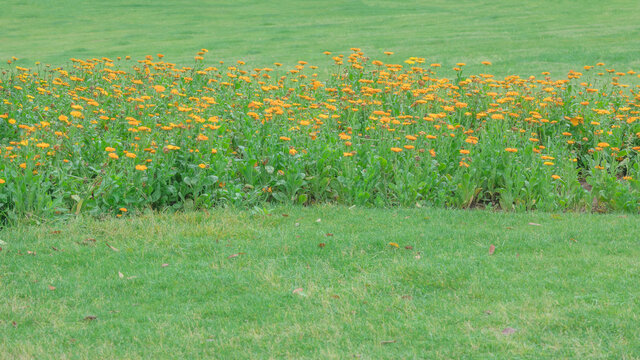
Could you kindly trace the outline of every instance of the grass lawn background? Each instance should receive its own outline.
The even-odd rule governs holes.
[[[199,48],[210,49],[207,60],[212,62],[244,60],[257,66],[269,65],[276,61],[287,63],[304,60],[323,65],[328,62],[322,52],[326,50],[348,54],[350,47],[360,47],[372,57],[384,60],[383,51],[395,51],[391,61],[400,62],[411,56],[424,57],[429,62],[442,62],[446,71],[457,62],[467,62],[469,73],[487,71],[478,64],[486,59],[495,63],[491,71],[500,74],[538,75],[543,71],[551,71],[554,77],[565,76],[569,69],[578,70],[601,60],[620,71],[639,68],[640,28],[638,21],[640,2],[631,0],[539,1],[514,2],[510,1],[319,1],[193,1],[117,0],[112,1],[60,0],[5,0],[0,15],[0,59],[3,63],[13,55],[22,59],[17,63],[23,66],[39,61],[60,65],[73,58],[132,56],[138,60],[148,54],[164,53],[167,61],[189,65]]]

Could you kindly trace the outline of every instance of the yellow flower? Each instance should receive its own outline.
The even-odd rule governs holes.
[[[128,211],[127,208],[122,207],[118,209],[122,212],[127,212]]]
[[[553,174],[551,177],[556,180],[562,179],[561,178],[559,175]]]
[[[204,169],[208,166],[207,165],[202,163],[198,165],[200,168]]]
[[[284,141],[288,141],[292,140],[288,137],[282,136],[278,138],[281,140]]]
[[[610,146],[610,144],[605,142],[600,142],[599,144],[598,142],[598,147],[605,148]]]
[[[218,153],[217,152],[217,149],[211,149],[211,153],[214,154]]]
[[[4,179],[0,178],[0,184],[4,184],[6,181]]]
[[[156,85],[152,87],[155,89],[154,90],[158,93],[164,92],[165,91],[165,87],[161,85]]]
[[[387,245],[397,248],[399,248],[399,244],[398,244],[394,242],[389,242],[389,244]]]
[[[128,157],[134,159],[138,156],[137,155],[133,153],[129,152],[127,152],[126,155]]]
[[[291,155],[295,155],[299,152],[294,148],[290,148],[289,150],[289,154]]]
[[[553,166],[554,164],[553,162],[547,161],[543,163],[543,165],[548,166]]]
[[[105,150],[107,152],[114,152],[115,150],[115,148],[111,147],[106,147]]]
[[[505,148],[505,150],[506,152],[515,153],[518,151],[516,148]]]
[[[43,143],[39,143],[35,145],[39,148],[47,148],[51,145],[50,144],[42,142]]]
[[[143,171],[147,170],[147,166],[143,165],[136,165],[135,168],[136,170]]]
[[[393,146],[390,150],[397,153],[402,152],[402,148],[394,147]]]
[[[461,153],[459,154],[463,154],[465,155],[470,153],[470,151],[465,149],[463,149],[459,151]]]
[[[107,155],[111,158],[114,159],[118,159],[119,157],[118,155],[112,152],[111,152]]]

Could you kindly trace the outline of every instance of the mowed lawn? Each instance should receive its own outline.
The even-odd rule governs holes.
[[[334,1],[212,1],[194,0],[190,1],[120,0],[107,1],[65,0],[5,0],[0,11],[0,58],[3,64],[12,56],[20,57],[19,66],[31,66],[37,61],[63,65],[71,58],[113,57],[130,55],[138,59],[148,54],[164,53],[167,61],[189,65],[198,49],[206,48],[212,51],[207,58],[210,62],[244,60],[256,66],[270,65],[275,61],[289,63],[303,59],[322,66],[327,61],[322,51],[349,54],[349,47],[361,47],[369,56],[384,58],[382,51],[395,51],[392,61],[401,62],[411,56],[424,57],[429,62],[442,62],[447,71],[457,62],[466,62],[468,73],[482,72],[481,61],[493,61],[492,73],[501,74],[538,75],[543,71],[551,71],[554,77],[565,76],[568,70],[602,61],[620,71],[640,68],[640,28],[638,24],[640,2],[627,0],[543,1],[514,2],[506,0],[486,1]]]
[[[0,258],[0,358],[297,358],[520,358],[631,359],[640,357],[640,318],[639,217],[623,215],[551,214],[523,214],[421,209],[368,209],[324,206],[312,208],[285,208],[244,211],[225,209],[175,215],[149,214],[134,218],[99,220],[81,219],[65,223],[29,227],[15,226],[2,232]]]

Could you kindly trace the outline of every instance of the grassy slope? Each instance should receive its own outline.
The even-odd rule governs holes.
[[[6,0],[0,12],[0,58],[3,62],[11,56],[22,57],[21,65],[31,65],[37,60],[60,64],[72,57],[78,58],[131,55],[139,58],[147,54],[164,53],[170,61],[189,63],[198,48],[212,49],[209,61],[243,59],[257,65],[305,60],[323,64],[322,51],[348,52],[349,47],[361,47],[375,57],[382,57],[382,50],[395,50],[396,56],[391,60],[400,62],[410,56],[426,57],[428,62],[443,62],[447,68],[459,61],[476,64],[483,60],[494,61],[494,71],[504,74],[514,73],[527,75],[549,70],[559,77],[571,68],[578,69],[583,65],[604,61],[622,71],[640,67],[637,51],[640,46],[640,29],[637,25],[640,2],[626,0],[544,1],[514,2],[505,0],[491,1],[339,1],[331,0],[310,2],[284,1],[275,2],[253,1],[160,1],[150,0],[78,1],[74,0],[42,1]],[[481,66],[472,66],[469,71],[482,71]]]
[[[359,355],[363,358],[622,358],[640,357],[640,309],[638,216],[519,214],[415,209],[411,210],[371,210],[322,207],[311,209],[277,209],[269,216],[228,210],[172,216],[152,215],[131,219],[98,221],[88,220],[37,227],[15,227],[0,234],[3,243],[0,258],[0,358],[60,358],[64,355],[81,358],[192,358],[212,355],[218,358],[348,358]],[[510,336],[501,333],[507,326],[518,330]],[[496,245],[495,255],[489,255],[490,244]],[[97,316],[96,320],[83,320],[87,315]],[[398,242],[399,250],[387,243]]]

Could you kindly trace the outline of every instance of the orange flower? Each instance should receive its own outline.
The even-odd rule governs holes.
[[[505,148],[505,150],[506,152],[515,153],[518,151],[516,148]]]
[[[147,166],[143,165],[137,165],[136,164],[135,169],[139,171],[143,171],[147,170]]]
[[[394,147],[393,146],[390,150],[397,153],[402,152],[402,148]]]

